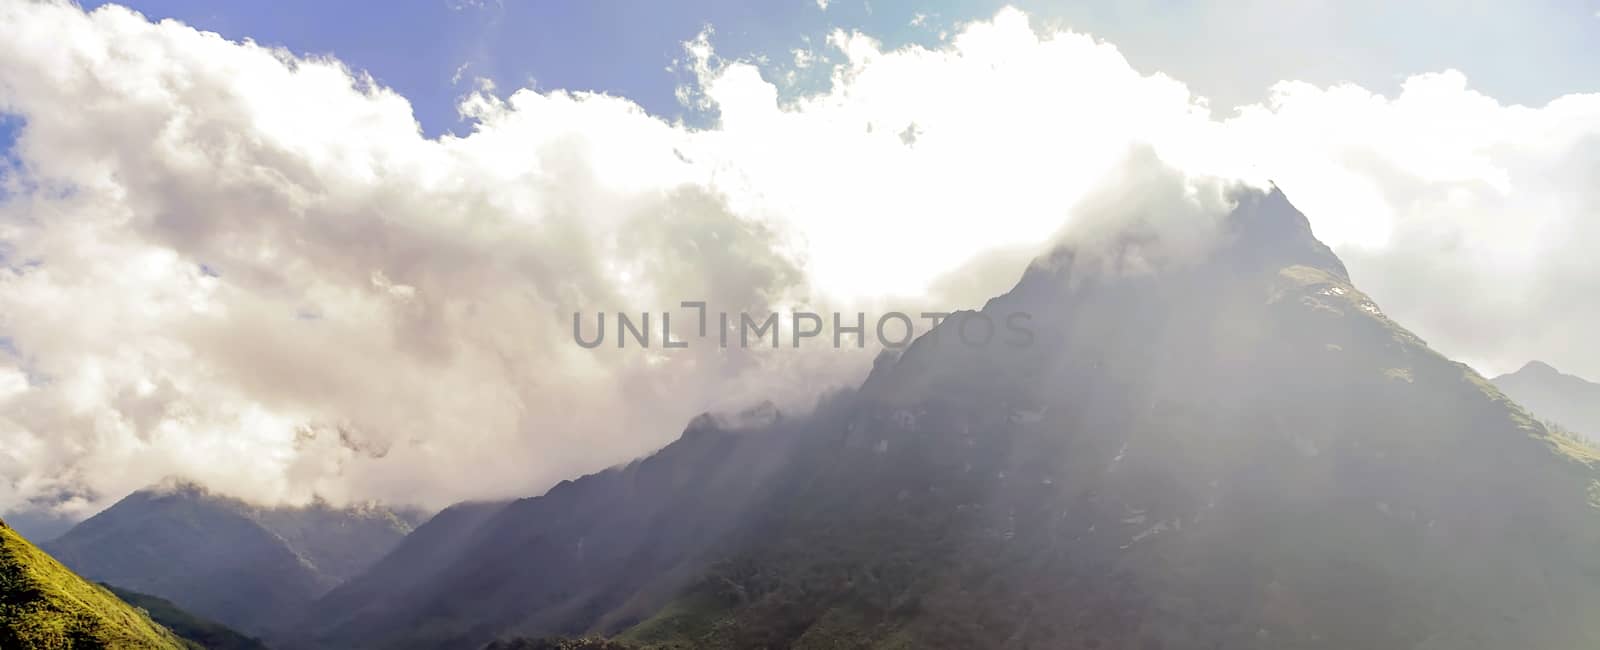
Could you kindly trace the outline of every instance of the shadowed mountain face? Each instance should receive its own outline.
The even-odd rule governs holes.
[[[164,599],[107,585],[102,585],[123,601],[146,612],[151,619],[185,640],[207,650],[267,650],[267,646],[257,639],[245,636],[221,624],[195,616]]]
[[[1532,361],[1514,373],[1503,375],[1494,379],[1493,383],[1510,397],[1526,407],[1536,416],[1593,440],[1600,439],[1600,385],[1576,376],[1565,374],[1542,362]]]
[[[475,547],[480,529],[507,506],[502,502],[458,504],[442,511],[420,526],[368,572],[340,586],[310,606],[306,620],[295,626],[297,635],[315,634],[331,638],[342,638],[347,633],[353,634],[349,643],[394,624],[391,618],[396,612],[416,611],[418,601],[427,598],[423,589],[456,564],[468,560],[463,555]],[[308,621],[314,628],[301,627]]]
[[[1172,256],[1152,234],[1129,232],[1086,247],[1069,244],[1033,265],[1013,290],[979,311],[955,315],[897,356],[883,356],[859,390],[832,398],[811,415],[738,430],[695,427],[650,460],[562,485],[540,498],[523,500],[404,550],[429,564],[381,602],[330,597],[314,611],[310,645],[332,647],[467,647],[500,636],[621,632],[624,641],[671,647],[1104,648],[1269,648],[1562,649],[1600,647],[1600,516],[1594,454],[1568,437],[1554,435],[1469,368],[1436,355],[1353,286],[1339,260],[1313,237],[1305,218],[1275,191],[1244,193],[1200,254]],[[1032,314],[1034,345],[968,347],[958,329],[1016,312]],[[390,580],[388,560],[350,586]]]
[[[184,641],[152,620],[146,613],[118,599],[111,591],[82,579],[19,535],[0,520],[0,648],[119,648],[149,650],[185,649],[197,647]]]
[[[678,440],[647,459],[556,486],[545,495],[508,504],[465,504],[447,509],[422,526],[372,570],[337,589],[310,607],[308,617],[292,627],[301,644],[329,647],[474,647],[507,632],[576,633],[592,628],[617,628],[650,615],[703,572],[702,551],[722,538],[771,487],[770,477],[784,461],[792,427],[767,404],[730,421],[708,416],[697,418]]]
[[[394,547],[411,528],[414,516],[374,507],[341,509],[318,504],[302,508],[262,508],[211,493],[187,483],[138,491],[47,544],[46,549],[76,571],[93,580],[169,600],[186,610],[255,635],[271,628],[337,584],[363,570]]]

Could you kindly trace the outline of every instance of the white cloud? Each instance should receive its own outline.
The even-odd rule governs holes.
[[[804,69],[809,67],[816,61],[816,57],[814,53],[807,49],[796,48],[792,50],[793,60],[793,67],[796,69]]]
[[[26,376],[21,370],[16,368],[0,367],[0,404],[27,391],[30,385]]]
[[[0,394],[0,511],[43,495],[87,494],[86,510],[167,474],[183,474],[258,499],[381,498],[431,502],[534,493],[557,480],[646,452],[672,437],[693,412],[773,397],[799,408],[823,386],[852,380],[867,355],[706,348],[648,354],[579,348],[570,341],[572,311],[657,311],[697,298],[729,311],[785,309],[803,304],[869,309],[928,304],[967,306],[1007,287],[1024,261],[1068,221],[1070,211],[1141,146],[1189,174],[1277,181],[1348,261],[1357,280],[1392,314],[1446,351],[1496,369],[1535,356],[1600,377],[1600,354],[1586,340],[1600,322],[1586,245],[1599,242],[1593,181],[1600,156],[1600,95],[1574,95],[1539,108],[1507,106],[1471,91],[1456,72],[1416,76],[1392,99],[1349,86],[1278,85],[1271,102],[1219,120],[1177,80],[1134,71],[1114,48],[1082,34],[1034,30],[1016,10],[959,29],[939,48],[887,50],[866,35],[835,32],[831,89],[787,99],[751,65],[717,60],[708,36],[688,47],[699,81],[679,96],[720,114],[716,128],[693,130],[649,116],[624,98],[558,92],[468,96],[461,109],[478,123],[469,137],[421,138],[405,99],[330,60],[304,59],[106,7],[88,15],[64,5],[9,3],[0,8],[12,35],[0,42],[0,109],[26,120],[0,214],[0,336],[9,337],[30,383]]]
[[[422,139],[405,100],[330,61],[302,59],[108,8],[89,15],[61,5],[6,4],[4,21],[28,27],[0,47],[0,109],[27,119],[16,153],[26,164],[10,178],[16,193],[0,207],[0,235],[10,260],[38,261],[0,269],[0,329],[43,383],[0,404],[0,509],[43,494],[91,492],[102,503],[168,474],[185,474],[236,494],[263,499],[386,497],[440,503],[465,497],[522,494],[646,451],[670,439],[695,411],[712,406],[745,406],[812,366],[853,360],[698,348],[666,358],[580,348],[571,342],[572,312],[658,311],[695,298],[732,311],[761,310],[805,296],[805,283],[781,234],[730,211],[709,181],[710,170],[683,161],[691,135],[607,96],[518,93],[505,102],[477,95],[463,108],[479,120],[478,133],[466,138]]]
[[[1033,31],[1022,13],[1007,10],[993,20],[966,25],[946,47],[887,51],[866,35],[837,32],[828,41],[843,54],[831,91],[785,103],[749,68],[729,65],[710,77],[705,95],[722,110],[723,126],[701,140],[726,140],[719,148],[769,201],[764,207],[830,247],[810,259],[810,278],[820,287],[867,294],[916,293],[927,279],[982,250],[1040,243],[1061,226],[1074,200],[1102,178],[1131,144],[1149,144],[1168,162],[1192,172],[1277,182],[1312,220],[1318,234],[1348,260],[1356,279],[1391,313],[1442,350],[1492,373],[1514,368],[1529,358],[1543,358],[1588,376],[1600,376],[1600,352],[1583,333],[1600,326],[1600,306],[1589,300],[1600,277],[1587,268],[1587,248],[1600,242],[1600,192],[1592,181],[1600,171],[1600,94],[1572,94],[1540,107],[1506,105],[1472,90],[1463,75],[1453,70],[1413,76],[1393,98],[1348,85],[1323,88],[1291,81],[1276,85],[1270,102],[1219,118],[1175,80],[1133,71],[1114,48],[1082,34]],[[891,269],[879,269],[867,251],[876,243],[903,238],[917,242]],[[917,136],[909,146],[898,136],[913,125]]]

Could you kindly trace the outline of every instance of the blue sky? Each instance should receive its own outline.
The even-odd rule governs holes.
[[[212,3],[199,0],[154,0],[123,3],[153,18],[172,18],[234,39],[251,38],[264,44],[281,45],[296,53],[331,54],[409,97],[425,131],[432,135],[447,129],[461,130],[454,106],[457,98],[470,89],[472,77],[489,77],[503,93],[531,85],[541,89],[592,90],[627,96],[658,116],[677,117],[684,113],[673,93],[684,77],[665,68],[683,54],[682,43],[695,37],[706,25],[714,26],[716,47],[723,55],[786,57],[808,37],[819,43],[832,26],[862,26],[891,43],[916,39],[932,42],[933,32],[909,27],[916,12],[903,3],[883,3],[869,11],[865,3],[837,3],[824,11],[810,0],[780,4],[709,0],[680,3],[600,1],[590,2],[470,2],[455,0],[396,4],[377,13],[365,5],[309,1]],[[461,79],[452,81],[465,63]]]
[[[832,0],[824,10],[813,0],[749,2],[733,0],[647,1],[437,0],[391,4],[375,11],[369,4],[290,0],[217,3],[200,0],[134,0],[124,3],[154,18],[174,18],[233,39],[250,38],[299,53],[332,54],[409,97],[425,132],[464,131],[453,106],[475,77],[489,77],[503,93],[532,84],[541,89],[595,90],[627,96],[654,114],[672,118],[684,115],[672,93],[684,74],[666,69],[705,24],[715,27],[714,45],[725,58],[767,55],[777,64],[788,64],[791,49],[819,43],[831,28],[860,29],[892,45],[910,42],[935,43],[939,30],[960,21],[989,17],[1006,3],[990,0],[911,2],[899,0]],[[1393,3],[1371,0],[1288,2],[1229,0],[1201,4],[1176,0],[1097,0],[1073,3],[1022,0],[1013,3],[1041,20],[1056,22],[1109,39],[1141,70],[1168,72],[1223,109],[1264,99],[1269,84],[1287,78],[1326,84],[1349,80],[1380,92],[1392,92],[1406,75],[1452,68],[1464,70],[1475,87],[1503,101],[1537,105],[1563,93],[1600,90],[1600,1],[1591,0],[1535,0],[1521,3],[1439,0]],[[8,142],[14,125],[0,125],[0,146]]]

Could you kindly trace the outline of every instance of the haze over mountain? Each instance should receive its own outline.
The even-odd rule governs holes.
[[[369,566],[398,544],[420,518],[418,514],[375,506],[336,508],[321,503],[305,507],[261,507],[211,492],[190,482],[169,482],[130,495],[44,546],[53,556],[87,578],[171,601],[185,610],[251,634],[259,634],[279,624],[315,598]]]
[[[1531,361],[1518,371],[1496,377],[1492,382],[1509,396],[1533,412],[1536,416],[1594,440],[1600,440],[1600,385],[1577,376],[1563,373],[1548,364],[1538,361]]]
[[[676,442],[644,461],[560,485],[545,496],[432,521],[381,563],[312,607],[301,643],[309,647],[467,647],[499,637],[621,633],[620,641],[657,647],[930,647],[1571,649],[1600,643],[1600,562],[1594,450],[1553,433],[1469,368],[1433,352],[1352,285],[1344,267],[1281,192],[1234,189],[1234,208],[1203,222],[1204,209],[1177,220],[1173,207],[1206,201],[1169,190],[1103,202],[1106,218],[1078,225],[1055,252],[1035,262],[1011,292],[951,318],[898,355],[884,354],[859,389],[829,398],[811,415],[729,430],[698,421]],[[1031,314],[1038,339],[1029,347],[969,347],[958,342],[961,328],[1021,310]]]

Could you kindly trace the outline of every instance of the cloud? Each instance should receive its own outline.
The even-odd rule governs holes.
[[[1001,291],[1107,182],[1128,181],[1130,151],[1192,188],[1220,187],[1215,179],[1276,180],[1347,260],[1357,281],[1394,316],[1446,351],[1496,369],[1536,356],[1600,377],[1600,356],[1585,338],[1600,324],[1600,310],[1581,306],[1597,287],[1580,247],[1600,240],[1593,221],[1600,95],[1573,95],[1539,108],[1506,106],[1474,92],[1456,72],[1415,76],[1397,97],[1284,82],[1268,102],[1220,120],[1178,80],[1134,70],[1114,47],[1081,33],[1036,29],[1014,9],[962,27],[937,48],[887,49],[865,34],[835,32],[830,56],[805,59],[832,79],[821,92],[789,96],[751,64],[717,59],[709,35],[689,44],[694,82],[679,95],[717,118],[704,130],[657,119],[624,98],[559,91],[469,95],[460,108],[476,125],[467,137],[422,138],[406,99],[330,59],[300,57],[108,7],[87,14],[67,4],[5,3],[0,18],[19,27],[0,43],[0,110],[24,121],[0,197],[0,430],[0,511],[45,502],[82,514],[167,475],[186,475],[222,491],[264,501],[378,499],[427,503],[536,493],[557,480],[650,452],[705,408],[736,410],[768,397],[797,410],[828,387],[857,381],[872,351],[581,348],[572,342],[572,313],[670,311],[682,300],[707,300],[712,311],[869,310],[971,307]],[[1152,198],[1196,207],[1188,215],[1212,214],[1209,199],[1179,193]]]
[[[1568,95],[1539,108],[1505,105],[1470,89],[1462,74],[1450,71],[1411,77],[1396,98],[1382,98],[1350,85],[1323,89],[1292,83],[1278,85],[1271,105],[1251,109],[1225,125],[1312,219],[1317,231],[1346,260],[1355,280],[1399,321],[1411,327],[1440,350],[1495,373],[1514,369],[1530,358],[1540,358],[1591,376],[1600,375],[1600,350],[1584,332],[1600,326],[1600,310],[1590,298],[1600,286],[1585,257],[1600,240],[1600,191],[1592,181],[1600,171],[1600,94]]]
[[[0,208],[0,238],[15,255],[0,276],[0,327],[19,353],[15,366],[0,372],[0,508],[70,491],[87,510],[168,474],[189,476],[225,491],[264,500],[381,498],[439,504],[462,498],[526,493],[660,446],[701,408],[746,406],[816,359],[703,346],[670,356],[578,348],[570,339],[573,312],[660,311],[692,298],[729,310],[764,311],[805,292],[805,280],[779,232],[733,213],[702,170],[681,158],[689,135],[622,100],[598,95],[520,92],[504,101],[478,95],[466,105],[479,127],[469,138],[422,139],[404,99],[329,60],[304,59],[106,7],[89,15],[63,5],[7,4],[5,20],[30,27],[0,48],[3,110],[26,118],[10,183],[17,190]]]
[[[770,200],[764,207],[839,253],[811,257],[810,278],[820,286],[869,294],[915,294],[934,278],[988,250],[1019,249],[1048,240],[1068,219],[1076,200],[1104,182],[1132,147],[1148,147],[1162,161],[1191,175],[1241,179],[1257,186],[1274,180],[1312,220],[1316,232],[1345,258],[1356,280],[1394,316],[1445,352],[1491,373],[1517,368],[1529,358],[1543,358],[1582,374],[1600,377],[1600,351],[1583,332],[1600,326],[1587,250],[1600,241],[1595,178],[1600,170],[1600,93],[1570,94],[1538,107],[1507,105],[1473,90],[1462,73],[1451,70],[1413,75],[1392,98],[1350,84],[1322,87],[1288,80],[1272,87],[1269,101],[1220,116],[1176,79],[1135,71],[1114,47],[1082,34],[1036,27],[1023,13],[1007,9],[991,20],[966,24],[947,46],[888,50],[863,33],[836,32],[828,41],[840,54],[829,90],[787,99],[746,65],[711,66],[703,91],[724,117],[718,129],[701,140],[726,140],[735,166]],[[885,269],[868,251],[873,243],[903,238],[918,242]]]

